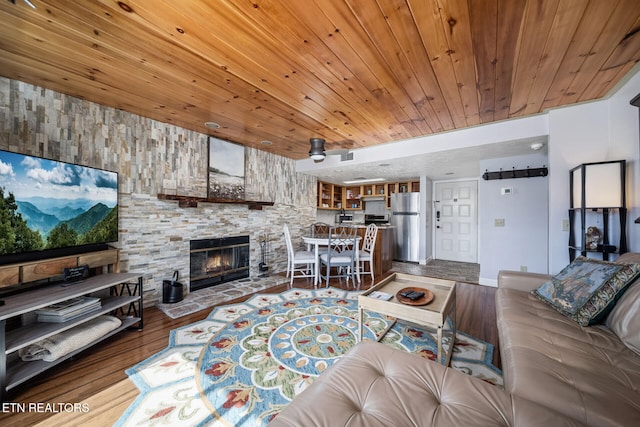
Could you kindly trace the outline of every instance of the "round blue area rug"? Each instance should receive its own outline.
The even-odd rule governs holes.
[[[122,417],[118,425],[138,425],[142,423],[200,426],[262,426],[266,425],[293,399],[355,344],[358,331],[357,298],[360,293],[331,288],[316,290],[291,289],[280,294],[256,295],[243,303],[218,307],[203,321],[172,331],[169,348],[126,371],[141,390],[141,395]],[[501,385],[501,372],[492,366],[493,346],[458,332],[451,364],[454,368],[496,384]],[[435,331],[398,322],[390,329],[381,342],[396,348],[435,360]],[[376,339],[387,327],[390,321],[381,315],[365,312],[364,339]],[[451,333],[444,345],[451,343]]]
[[[281,302],[247,313],[221,330],[204,349],[200,356],[197,381],[206,404],[219,416],[234,425],[240,420],[250,418],[256,420],[246,425],[264,425],[319,375],[356,344],[358,325],[356,301],[342,298],[324,297],[312,297]],[[371,327],[365,328],[367,338],[375,340],[375,333],[384,330],[386,322],[378,318]]]

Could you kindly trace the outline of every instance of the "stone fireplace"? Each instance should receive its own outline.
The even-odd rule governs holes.
[[[190,291],[206,288],[239,279],[249,277],[250,257],[250,251],[249,236],[237,236],[233,237],[190,240]]]

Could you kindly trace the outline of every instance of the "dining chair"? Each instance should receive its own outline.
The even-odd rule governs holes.
[[[328,224],[323,222],[315,222],[317,223],[313,223],[310,227],[310,235],[313,237],[317,235],[326,235],[328,234],[330,229],[331,229],[331,225]]]
[[[328,235],[332,225],[322,222],[315,222],[310,227],[310,234],[312,237],[319,236]],[[322,247],[318,248],[319,255],[327,252],[327,247]],[[307,250],[311,250],[310,247],[307,247]]]
[[[295,250],[292,243],[290,231],[286,223],[283,227],[287,249],[288,264],[287,267],[287,277],[290,277],[290,282],[289,287],[292,288],[294,278],[314,278],[315,276],[316,265],[318,261],[314,252],[310,251]]]
[[[325,274],[320,273],[320,278],[325,280],[327,288],[331,277],[338,278],[344,277],[347,281],[352,280],[355,288],[355,279],[356,267],[355,263],[357,246],[357,233],[354,227],[341,226],[339,227],[331,227],[329,231],[327,252],[320,255],[321,270],[325,267]],[[332,267],[336,269],[336,274],[332,275],[331,271]]]
[[[366,229],[362,244],[362,246],[359,251],[360,272],[367,272],[364,268],[366,262],[370,263],[369,264],[369,272],[371,276],[373,286],[374,275],[373,262],[373,256],[378,230],[378,226],[375,224],[369,224]]]

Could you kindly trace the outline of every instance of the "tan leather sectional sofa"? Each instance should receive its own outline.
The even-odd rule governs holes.
[[[270,426],[516,426],[520,427],[539,426],[640,426],[640,278],[626,291],[604,323],[596,326],[582,327],[531,295],[528,291],[537,287],[551,276],[537,274],[504,271],[499,274],[496,306],[505,390],[422,358],[369,341],[359,343],[301,394],[276,417]],[[617,262],[640,262],[640,254],[624,254]]]
[[[500,350],[505,387],[505,391],[536,402],[590,426],[640,426],[640,279],[636,280],[625,292],[603,324],[585,327],[559,313],[526,292],[536,288],[551,276],[504,271],[499,274],[496,304]],[[640,253],[628,253],[619,257],[615,262],[640,263]]]

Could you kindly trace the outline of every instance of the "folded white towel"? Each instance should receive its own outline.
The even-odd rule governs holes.
[[[19,350],[18,353],[22,360],[26,361],[41,360],[51,362],[88,344],[107,334],[121,325],[121,320],[115,317],[104,315],[91,320],[65,331],[30,345]]]

